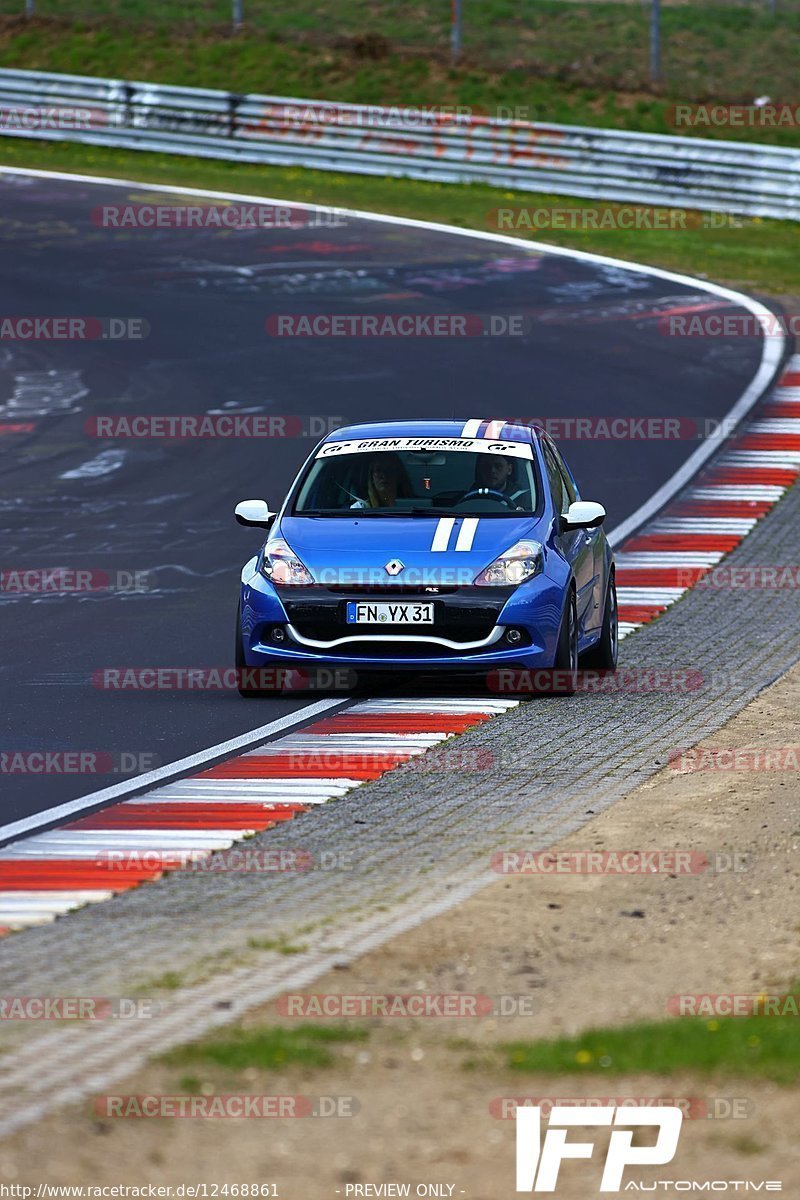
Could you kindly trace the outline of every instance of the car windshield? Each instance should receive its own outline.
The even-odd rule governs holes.
[[[495,443],[493,451],[386,449],[350,452],[345,443],[328,443],[323,446],[301,484],[294,508],[295,515],[341,516],[355,512],[380,515],[445,515],[508,516],[537,511],[537,488],[530,447],[523,444]]]

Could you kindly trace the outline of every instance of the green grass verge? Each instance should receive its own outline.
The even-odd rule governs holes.
[[[150,980],[143,987],[144,991],[156,990],[160,991],[163,990],[172,991],[180,989],[183,985],[184,981],[180,973],[173,971],[168,971]]]
[[[457,68],[448,62],[449,5],[401,5],[389,0],[339,0],[335,6],[314,0],[296,0],[290,7],[245,2],[248,25],[238,37],[229,34],[230,4],[225,0],[190,6],[177,0],[98,0],[90,6],[75,0],[37,0],[37,18],[21,17],[22,0],[0,0],[0,66],[42,69],[283,95],[388,104],[464,105],[494,113],[499,105],[520,109],[527,119],[612,126],[658,132],[673,129],[673,101],[745,103],[762,94],[788,102],[796,95],[796,64],[800,55],[800,10],[788,0],[771,16],[762,0],[739,6],[697,4],[668,6],[663,10],[663,86],[655,89],[648,84],[648,8],[638,3],[565,3],[561,0],[485,0],[464,5],[465,52]],[[800,144],[798,128],[716,128],[694,131],[705,135]]]
[[[589,1031],[579,1037],[540,1041],[507,1043],[502,1048],[508,1067],[516,1071],[543,1074],[641,1074],[671,1075],[678,1072],[717,1073],[729,1076],[760,1078],[783,1084],[795,1083],[800,1075],[800,1025],[795,1017],[750,1017],[713,1020],[679,1019]]]
[[[496,210],[501,207],[542,210],[553,207],[578,213],[598,207],[585,201],[497,189],[482,185],[452,185],[282,168],[273,168],[57,143],[8,138],[0,140],[0,164],[127,178],[138,181],[189,186],[395,214],[480,230],[497,230]],[[705,228],[690,221],[688,229],[626,229],[540,230],[533,234],[519,233],[542,242],[572,247],[706,277],[751,291],[775,295],[800,294],[800,259],[797,254],[797,223],[743,219],[741,227]]]
[[[328,1067],[335,1060],[329,1048],[339,1044],[364,1041],[368,1035],[366,1030],[359,1027],[339,1025],[323,1025],[315,1026],[304,1024],[292,1029],[280,1026],[229,1030],[177,1048],[160,1057],[160,1061],[170,1066],[184,1067],[204,1063],[239,1071],[251,1067],[268,1070],[294,1065],[313,1067]]]
[[[250,937],[247,942],[248,949],[271,951],[287,956],[304,953],[308,948],[307,944],[289,942],[286,938],[256,938]]]

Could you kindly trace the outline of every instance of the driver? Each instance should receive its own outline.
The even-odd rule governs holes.
[[[500,455],[480,454],[476,465],[474,485],[465,493],[464,500],[487,493],[490,499],[492,493],[499,493],[508,503],[510,508],[521,508],[517,502],[522,493],[518,490],[512,490],[514,467],[513,461]]]
[[[476,467],[475,478],[475,487],[480,488],[487,488],[508,495],[513,469],[513,464],[511,460],[500,456],[481,454]]]

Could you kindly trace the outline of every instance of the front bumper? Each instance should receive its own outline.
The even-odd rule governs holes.
[[[255,571],[242,579],[242,633],[246,664],[254,667],[320,664],[364,670],[488,670],[496,667],[543,668],[554,664],[563,603],[563,587],[542,574],[516,588],[442,588],[436,593],[387,587],[366,591],[355,588],[278,588]],[[343,616],[347,601],[368,599],[434,603],[434,625],[415,628],[347,625]],[[507,636],[511,628],[519,633],[519,640],[512,645]]]

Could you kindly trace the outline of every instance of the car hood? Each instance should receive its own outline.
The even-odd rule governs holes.
[[[273,536],[283,537],[303,562],[317,581],[328,584],[414,585],[420,583],[466,585],[498,556],[524,537],[540,541],[542,519],[530,516],[455,518],[425,517],[385,517],[356,515],[338,518],[284,517]],[[386,563],[401,562],[404,568],[397,573],[387,572]]]

